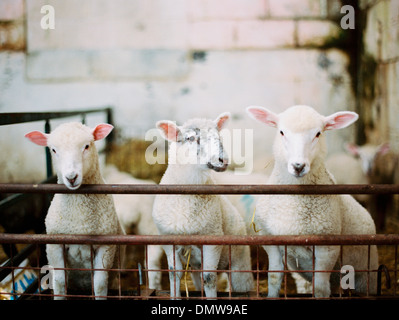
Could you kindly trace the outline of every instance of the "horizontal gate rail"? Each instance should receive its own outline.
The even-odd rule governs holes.
[[[266,235],[245,236],[227,235],[220,236],[206,235],[98,235],[34,234],[0,234],[0,243],[41,244],[89,244],[96,245],[105,244],[128,245],[165,245],[169,244],[180,245],[300,245],[304,246],[321,245],[394,245],[399,244],[399,234],[352,235],[286,235],[282,236]]]
[[[105,106],[101,108],[89,109],[59,112],[27,112],[5,113],[0,113],[0,125],[6,125],[23,123],[39,121],[47,121],[53,119],[57,119],[70,117],[75,116],[83,116],[92,113],[107,112],[109,118],[111,116],[112,108],[109,106]]]
[[[127,184],[100,184],[82,185],[78,190],[70,190],[65,185],[57,184],[0,184],[0,193],[43,193],[82,194],[251,194],[255,195],[266,194],[280,195],[285,194],[305,194],[309,195],[324,194],[399,194],[399,185],[387,184],[355,185],[340,184],[334,185],[175,185]]]

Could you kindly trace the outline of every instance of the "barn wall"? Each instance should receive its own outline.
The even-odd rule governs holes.
[[[145,134],[160,119],[175,120],[180,123],[191,117],[199,116],[215,118],[220,112],[229,111],[234,115],[229,127],[240,129],[253,128],[254,152],[251,157],[258,159],[270,153],[274,131],[250,120],[243,110],[248,105],[260,105],[271,108],[278,112],[294,104],[308,104],[326,115],[343,109],[354,110],[358,109],[354,87],[353,54],[351,47],[353,31],[341,29],[340,22],[343,16],[340,11],[343,5],[353,3],[357,9],[357,1],[321,0],[128,0],[1,0],[0,5],[0,112],[21,111],[71,110],[84,107],[108,105],[114,106],[116,124],[122,137],[143,139]],[[22,136],[29,129],[42,129],[42,125],[33,124],[11,129],[0,128],[0,145],[8,151],[6,156],[0,153],[0,165],[6,169],[0,179],[4,181],[28,180],[28,172],[34,172],[34,178],[44,172],[41,156],[36,146],[31,146]],[[395,57],[384,51],[384,56],[372,51],[370,55],[388,69],[385,76],[391,85],[384,88],[388,100],[397,99],[396,62],[386,63]],[[344,141],[356,141],[357,124],[349,128],[329,134],[329,151],[340,151]],[[390,14],[395,1],[361,1],[361,7],[370,17],[370,21],[382,14]],[[41,22],[45,14],[40,11],[44,5],[51,5],[55,11],[55,29],[42,29]],[[383,116],[390,121],[384,137],[392,138],[395,134],[394,108],[381,108]],[[375,102],[365,109],[363,118],[366,122],[374,114]],[[365,32],[366,38],[376,36],[371,21]],[[6,129],[14,136],[12,143],[4,133]],[[26,153],[34,160],[24,161]]]

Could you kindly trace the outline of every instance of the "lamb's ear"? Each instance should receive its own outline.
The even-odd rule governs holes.
[[[382,155],[386,154],[390,150],[390,146],[389,143],[384,143],[380,145],[377,150],[377,153]]]
[[[104,123],[96,126],[93,130],[93,136],[95,141],[103,139],[108,136],[111,131],[112,131],[114,127],[113,126],[109,124]]]
[[[267,109],[263,107],[257,106],[250,106],[246,108],[246,110],[250,117],[260,122],[272,127],[277,127],[278,121],[278,115]]]
[[[26,134],[25,133],[25,137],[29,139],[32,142],[38,145],[43,146],[47,146],[47,140],[49,135],[41,132],[39,131],[33,131]]]
[[[358,118],[359,117],[357,113],[348,111],[344,111],[342,112],[338,112],[326,117],[324,117],[324,124],[325,122],[324,130],[340,129],[348,126],[355,122]]]
[[[353,143],[345,143],[344,145],[344,149],[349,153],[354,156],[357,157],[359,156],[359,146]]]
[[[169,141],[176,142],[181,141],[182,139],[182,135],[180,130],[178,127],[174,122],[166,120],[161,120],[163,121],[157,121],[156,126],[160,132],[163,138]]]
[[[230,118],[231,114],[228,112],[226,112],[221,114],[216,118],[215,122],[219,131],[224,128]]]

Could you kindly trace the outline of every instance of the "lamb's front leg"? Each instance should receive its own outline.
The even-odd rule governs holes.
[[[93,278],[94,286],[94,291],[96,300],[105,300],[108,293],[108,282],[109,276],[108,271],[102,271],[97,269],[108,269],[112,268],[115,254],[116,246],[107,246],[99,246],[96,250],[94,259],[93,264],[94,269],[95,269]]]
[[[52,280],[52,285],[54,296],[54,300],[64,300],[66,292],[65,290],[66,284],[66,277],[65,270],[59,270],[65,268],[63,247],[62,245],[48,244],[46,247],[47,259],[50,266],[54,268]]]
[[[217,297],[217,272],[213,272],[209,270],[217,270],[222,250],[222,246],[203,246],[203,270],[207,270],[203,272],[204,286],[205,293],[206,297],[215,298]]]
[[[284,271],[284,266],[282,256],[278,246],[263,246],[263,247],[267,253],[269,262],[268,283],[268,297],[270,298],[279,296],[279,294],[283,277],[283,272],[272,272],[275,271]]]
[[[173,245],[167,245],[163,246],[165,253],[167,257],[169,271],[170,289],[170,297],[175,299],[181,297],[180,286],[180,282],[183,272],[174,270],[183,270],[183,266],[180,259],[177,248],[173,249]]]
[[[149,287],[151,289],[156,289],[160,290],[161,288],[161,284],[162,276],[161,271],[150,271],[153,270],[160,270],[161,268],[161,260],[162,256],[164,253],[162,247],[157,245],[148,245],[147,248],[148,271]]]
[[[339,246],[315,246],[315,271],[324,271],[333,270],[339,256],[340,250]],[[316,298],[329,297],[331,293],[330,282],[330,272],[315,272],[314,281],[314,294]]]

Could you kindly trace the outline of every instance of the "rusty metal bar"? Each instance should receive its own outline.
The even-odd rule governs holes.
[[[399,244],[399,234],[354,235],[311,235],[269,236],[257,235],[253,236],[227,235],[220,236],[204,235],[104,235],[75,235],[33,234],[5,234],[0,234],[0,243],[15,243],[24,244],[28,243],[43,244],[87,244],[98,245],[105,244],[128,245],[302,245],[306,246],[315,245],[395,245]]]
[[[395,264],[394,279],[394,294],[396,297],[396,292],[398,280],[397,275],[398,267],[397,269],[398,263],[398,245],[395,245],[395,262],[394,266]]]
[[[10,257],[0,270],[0,281],[2,281],[9,273],[7,270],[8,267],[12,267],[14,265],[19,266],[23,260],[27,258],[28,256],[34,252],[35,248],[34,246],[28,246],[24,248],[23,248],[20,253],[15,257],[14,258],[13,253],[11,250],[11,255],[13,259]],[[18,242],[16,242],[11,241],[7,243],[14,244]],[[1,236],[5,235],[4,233],[0,235]],[[0,239],[0,243],[2,242]],[[11,235],[13,234],[8,234]]]
[[[28,122],[41,121],[45,121],[53,119],[65,118],[75,116],[80,116],[85,114],[92,113],[107,112],[108,115],[112,107],[106,106],[102,108],[80,110],[60,112],[28,112],[6,113],[0,113],[0,125],[6,125],[24,123]]]
[[[78,190],[70,190],[65,185],[59,184],[0,184],[0,193],[51,193],[74,194],[172,194],[252,194],[256,195],[263,194],[271,194],[275,195],[288,194],[305,194],[309,195],[324,194],[399,194],[399,185],[389,184],[373,184],[369,185],[357,184],[348,185],[344,184],[336,185],[174,185],[128,184],[100,184],[82,185]]]

